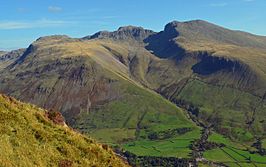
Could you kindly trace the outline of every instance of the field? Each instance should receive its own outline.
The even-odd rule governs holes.
[[[218,134],[214,132],[211,132],[213,133],[209,136],[208,141],[213,142],[225,144],[227,146],[240,148],[238,149],[244,149],[251,148],[247,145],[241,144],[237,142],[234,142],[228,138],[222,135]]]
[[[251,154],[251,153],[247,151],[247,149],[251,149],[246,145],[242,145],[234,142],[226,138],[221,135],[214,133],[209,137],[209,141],[218,143],[222,143],[226,146],[225,147],[213,149],[208,151],[204,152],[204,158],[211,160],[215,162],[221,162],[230,166],[265,166],[266,164],[266,157],[258,154]]]
[[[123,148],[137,155],[142,156],[152,156],[173,157],[181,157],[186,158],[190,157],[191,150],[189,147],[193,140],[198,139],[200,135],[200,131],[199,129],[195,129],[195,130],[179,136],[165,140],[158,140],[154,141],[148,140],[139,140],[132,142],[127,143],[123,145]]]
[[[266,148],[266,139],[262,140],[262,146],[265,150]]]

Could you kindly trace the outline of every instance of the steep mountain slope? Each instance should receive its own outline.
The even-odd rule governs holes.
[[[129,69],[130,76],[143,85],[158,92],[178,105],[187,108],[196,108],[197,116],[204,123],[209,126],[213,126],[217,131],[228,135],[236,139],[241,139],[250,140],[252,135],[264,136],[265,129],[266,125],[264,120],[265,114],[266,80],[266,37],[258,36],[243,32],[229,30],[201,20],[194,20],[196,21],[182,22],[175,21],[166,25],[164,31],[157,33],[144,33],[150,31],[135,27],[131,27],[125,32],[130,32],[131,29],[142,31],[142,37],[143,41],[137,40],[133,33],[127,33],[127,39],[123,32],[128,27],[120,28],[116,32],[97,33],[88,38],[99,41],[110,40],[112,44],[127,45],[127,50],[135,50],[130,54],[125,54],[116,52],[116,48],[108,47],[110,51],[117,55],[119,61],[127,65]],[[135,55],[130,59],[129,55]],[[147,50],[142,51],[143,47]]]
[[[60,116],[39,108],[32,105],[22,103],[10,97],[4,95],[0,95],[0,135],[0,162],[1,166],[61,166],[59,167],[71,166],[127,166],[121,159],[117,158],[110,148],[101,145],[96,143],[91,139],[75,132],[66,126],[60,125],[64,123]],[[58,122],[60,124],[55,124],[54,122]],[[54,118],[52,120],[48,118]]]
[[[170,82],[165,82],[155,89],[162,94],[180,106],[189,105],[199,108],[199,113],[197,114],[203,121],[207,123],[211,122],[211,126],[215,126],[221,132],[241,139],[247,130],[258,135],[264,135],[266,130],[264,121],[265,113],[266,77],[266,52],[265,41],[266,37],[262,37],[249,34],[243,32],[233,31],[202,21],[191,21],[189,22],[173,22],[166,25],[165,30],[146,39],[147,44],[146,48],[153,51],[157,56],[166,58],[176,62],[176,68],[179,72],[172,77],[173,74],[166,73],[164,77],[158,76],[157,83],[164,81],[164,78],[179,78],[179,80]],[[157,71],[157,68],[153,69],[149,67],[150,71]],[[154,83],[154,79],[146,82]],[[237,127],[238,130],[235,129],[231,127]]]
[[[127,44],[119,43],[115,43],[109,40],[93,40],[85,41],[64,36],[52,36],[38,39],[12,64],[4,69],[1,73],[0,89],[4,92],[20,99],[43,107],[48,109],[53,108],[62,112],[67,121],[72,127],[90,135],[103,142],[124,144],[130,141],[142,140],[153,141],[149,136],[166,131],[183,131],[166,137],[168,139],[178,140],[175,138],[188,132],[193,133],[193,137],[189,139],[182,149],[170,152],[164,156],[177,155],[185,150],[184,156],[187,156],[191,151],[189,147],[191,141],[200,136],[199,129],[193,122],[189,120],[184,112],[172,104],[156,93],[144,87],[138,82],[132,78],[128,65],[129,61],[133,61],[135,55],[148,52],[143,48],[137,50],[137,47],[131,47]],[[171,144],[165,149],[172,149]]]

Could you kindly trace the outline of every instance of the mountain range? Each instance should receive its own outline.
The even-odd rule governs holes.
[[[262,153],[265,147],[260,149],[251,147],[256,141],[265,142],[266,135],[266,37],[239,31],[230,30],[201,20],[184,22],[173,21],[167,24],[162,32],[156,32],[139,27],[131,26],[120,27],[115,32],[101,31],[83,38],[73,38],[63,35],[48,36],[39,38],[27,48],[0,54],[0,92],[7,94],[25,102],[34,104],[40,107],[60,111],[65,118],[68,125],[81,132],[91,136],[103,143],[120,146],[124,150],[139,156],[197,158],[204,158],[204,152],[207,148],[206,143],[210,144],[208,140],[212,135],[220,135],[233,142],[243,144],[238,148]],[[264,163],[264,161],[250,161],[254,163]],[[240,163],[232,159],[232,163]],[[246,159],[244,163],[250,162]]]

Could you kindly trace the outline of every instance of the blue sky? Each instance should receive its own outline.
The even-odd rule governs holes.
[[[36,39],[41,36],[57,34],[65,34],[74,37],[82,37],[96,32],[100,30],[107,30],[111,31],[116,29],[121,26],[128,25],[134,25],[158,31],[162,30],[165,24],[174,20],[182,21],[200,19],[208,21],[228,28],[247,31],[249,32],[266,36],[266,0],[5,0],[0,3],[0,50],[9,50],[27,46]]]

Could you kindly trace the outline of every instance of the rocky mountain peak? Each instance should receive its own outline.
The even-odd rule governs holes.
[[[179,21],[175,21],[169,22],[167,25],[166,23],[165,30],[173,28],[178,28],[188,26],[193,26],[191,27],[195,26],[194,27],[198,26],[202,25],[201,26],[205,25],[206,26],[217,26],[215,25],[203,20],[192,20],[190,21],[181,22]]]
[[[46,36],[38,38],[36,41],[40,42],[41,41],[46,41],[55,40],[59,40],[70,39],[70,37],[66,35],[49,35],[51,36]]]
[[[142,41],[146,38],[155,33],[151,30],[148,30],[141,27],[139,27],[128,25],[130,26],[127,26],[119,27],[118,30],[111,32],[106,31],[102,31],[98,32],[91,36],[84,37],[84,39],[99,39],[108,38],[116,40],[126,40],[133,39],[138,41]]]
[[[171,36],[177,36],[181,33],[185,31],[201,31],[202,26],[203,27],[210,28],[210,27],[214,28],[215,25],[213,25],[205,21],[201,20],[194,20],[190,21],[182,22],[177,21],[173,21],[165,25],[164,32],[168,34],[171,34]]]

